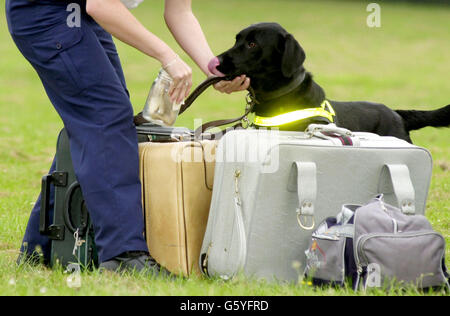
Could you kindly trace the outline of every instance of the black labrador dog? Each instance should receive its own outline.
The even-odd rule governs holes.
[[[292,35],[276,23],[259,23],[242,30],[236,37],[236,42],[234,46],[211,61],[209,65],[210,71],[219,76],[226,75],[236,76],[244,74],[251,78],[251,86],[255,92],[257,103],[253,109],[257,116],[270,117],[303,109],[320,107],[326,99],[325,91],[313,80],[311,73],[307,72],[303,65],[306,56],[305,52]],[[427,126],[440,127],[450,127],[450,105],[433,111],[399,110],[393,111],[383,104],[363,101],[353,102],[341,102],[329,100],[335,113],[333,118],[336,125],[353,131],[371,132],[383,136],[393,136],[411,142],[409,131],[419,129]],[[303,130],[311,123],[327,123],[322,116],[299,121],[295,121],[279,126],[280,130],[291,130],[298,131]]]

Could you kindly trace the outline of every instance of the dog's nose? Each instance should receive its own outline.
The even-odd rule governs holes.
[[[213,74],[220,77],[225,76],[223,73],[218,70],[217,71],[217,66],[221,65],[220,64],[220,61],[218,57],[214,57],[213,60],[212,58],[208,64],[208,70]]]

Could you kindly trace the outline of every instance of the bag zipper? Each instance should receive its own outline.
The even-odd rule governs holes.
[[[360,259],[358,255],[358,246],[359,240],[363,237],[369,235],[362,235],[358,240],[354,241],[354,245],[356,245],[354,248],[354,256],[357,269],[357,277],[355,283],[354,287],[353,285],[354,290],[358,290],[360,280],[364,273],[367,269],[367,266],[363,266]],[[388,212],[383,200],[383,194],[376,196],[376,199],[380,204],[382,211],[383,211],[390,217],[393,222],[394,226],[394,233],[395,235],[398,231],[398,226],[397,222]],[[355,228],[357,224],[357,213],[355,210],[354,217],[354,222],[353,224]],[[375,235],[378,233],[371,233],[373,234],[368,234],[371,235]]]

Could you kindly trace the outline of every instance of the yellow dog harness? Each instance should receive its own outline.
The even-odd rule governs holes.
[[[320,106],[321,107],[303,109],[290,112],[282,114],[272,117],[266,117],[256,116],[254,120],[254,125],[264,127],[270,127],[279,126],[291,123],[298,121],[315,117],[323,117],[327,119],[332,123],[334,123],[334,118],[335,114],[334,110],[328,100],[324,100]]]

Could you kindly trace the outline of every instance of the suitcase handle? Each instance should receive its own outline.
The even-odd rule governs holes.
[[[360,139],[353,134],[350,130],[338,127],[332,123],[327,125],[313,124],[309,125],[305,132],[309,138],[315,137],[327,140],[331,140],[335,145],[352,146],[360,147]]]
[[[310,124],[306,130],[305,132],[310,136],[317,136],[318,132],[320,134],[324,132],[337,134],[341,136],[353,137],[355,136],[352,131],[349,130],[344,128],[338,127],[333,123],[331,123],[326,125],[320,124]]]
[[[41,200],[40,217],[39,230],[40,234],[45,235],[51,235],[49,219],[50,205],[50,195],[51,187],[50,189],[51,184],[58,186],[63,187],[67,185],[67,180],[68,176],[67,172],[62,172],[56,171],[52,173],[43,176],[41,184]]]
[[[50,186],[52,182],[52,175],[50,174],[46,174],[48,175],[43,176],[41,184],[41,198],[40,219],[39,232],[43,235],[47,235],[49,231],[48,232],[49,222],[50,197]]]
[[[415,191],[410,177],[410,173],[407,165],[401,164],[385,164],[381,171],[378,188],[378,192],[385,195],[389,193],[394,193],[399,207],[404,214],[411,215],[415,215]]]
[[[288,191],[297,193],[299,205],[296,210],[298,223],[301,228],[307,230],[311,230],[315,227],[314,210],[317,192],[316,165],[314,162],[305,162],[295,161],[292,165],[290,178],[288,181]],[[305,220],[309,217],[311,217],[310,224],[305,224]]]

